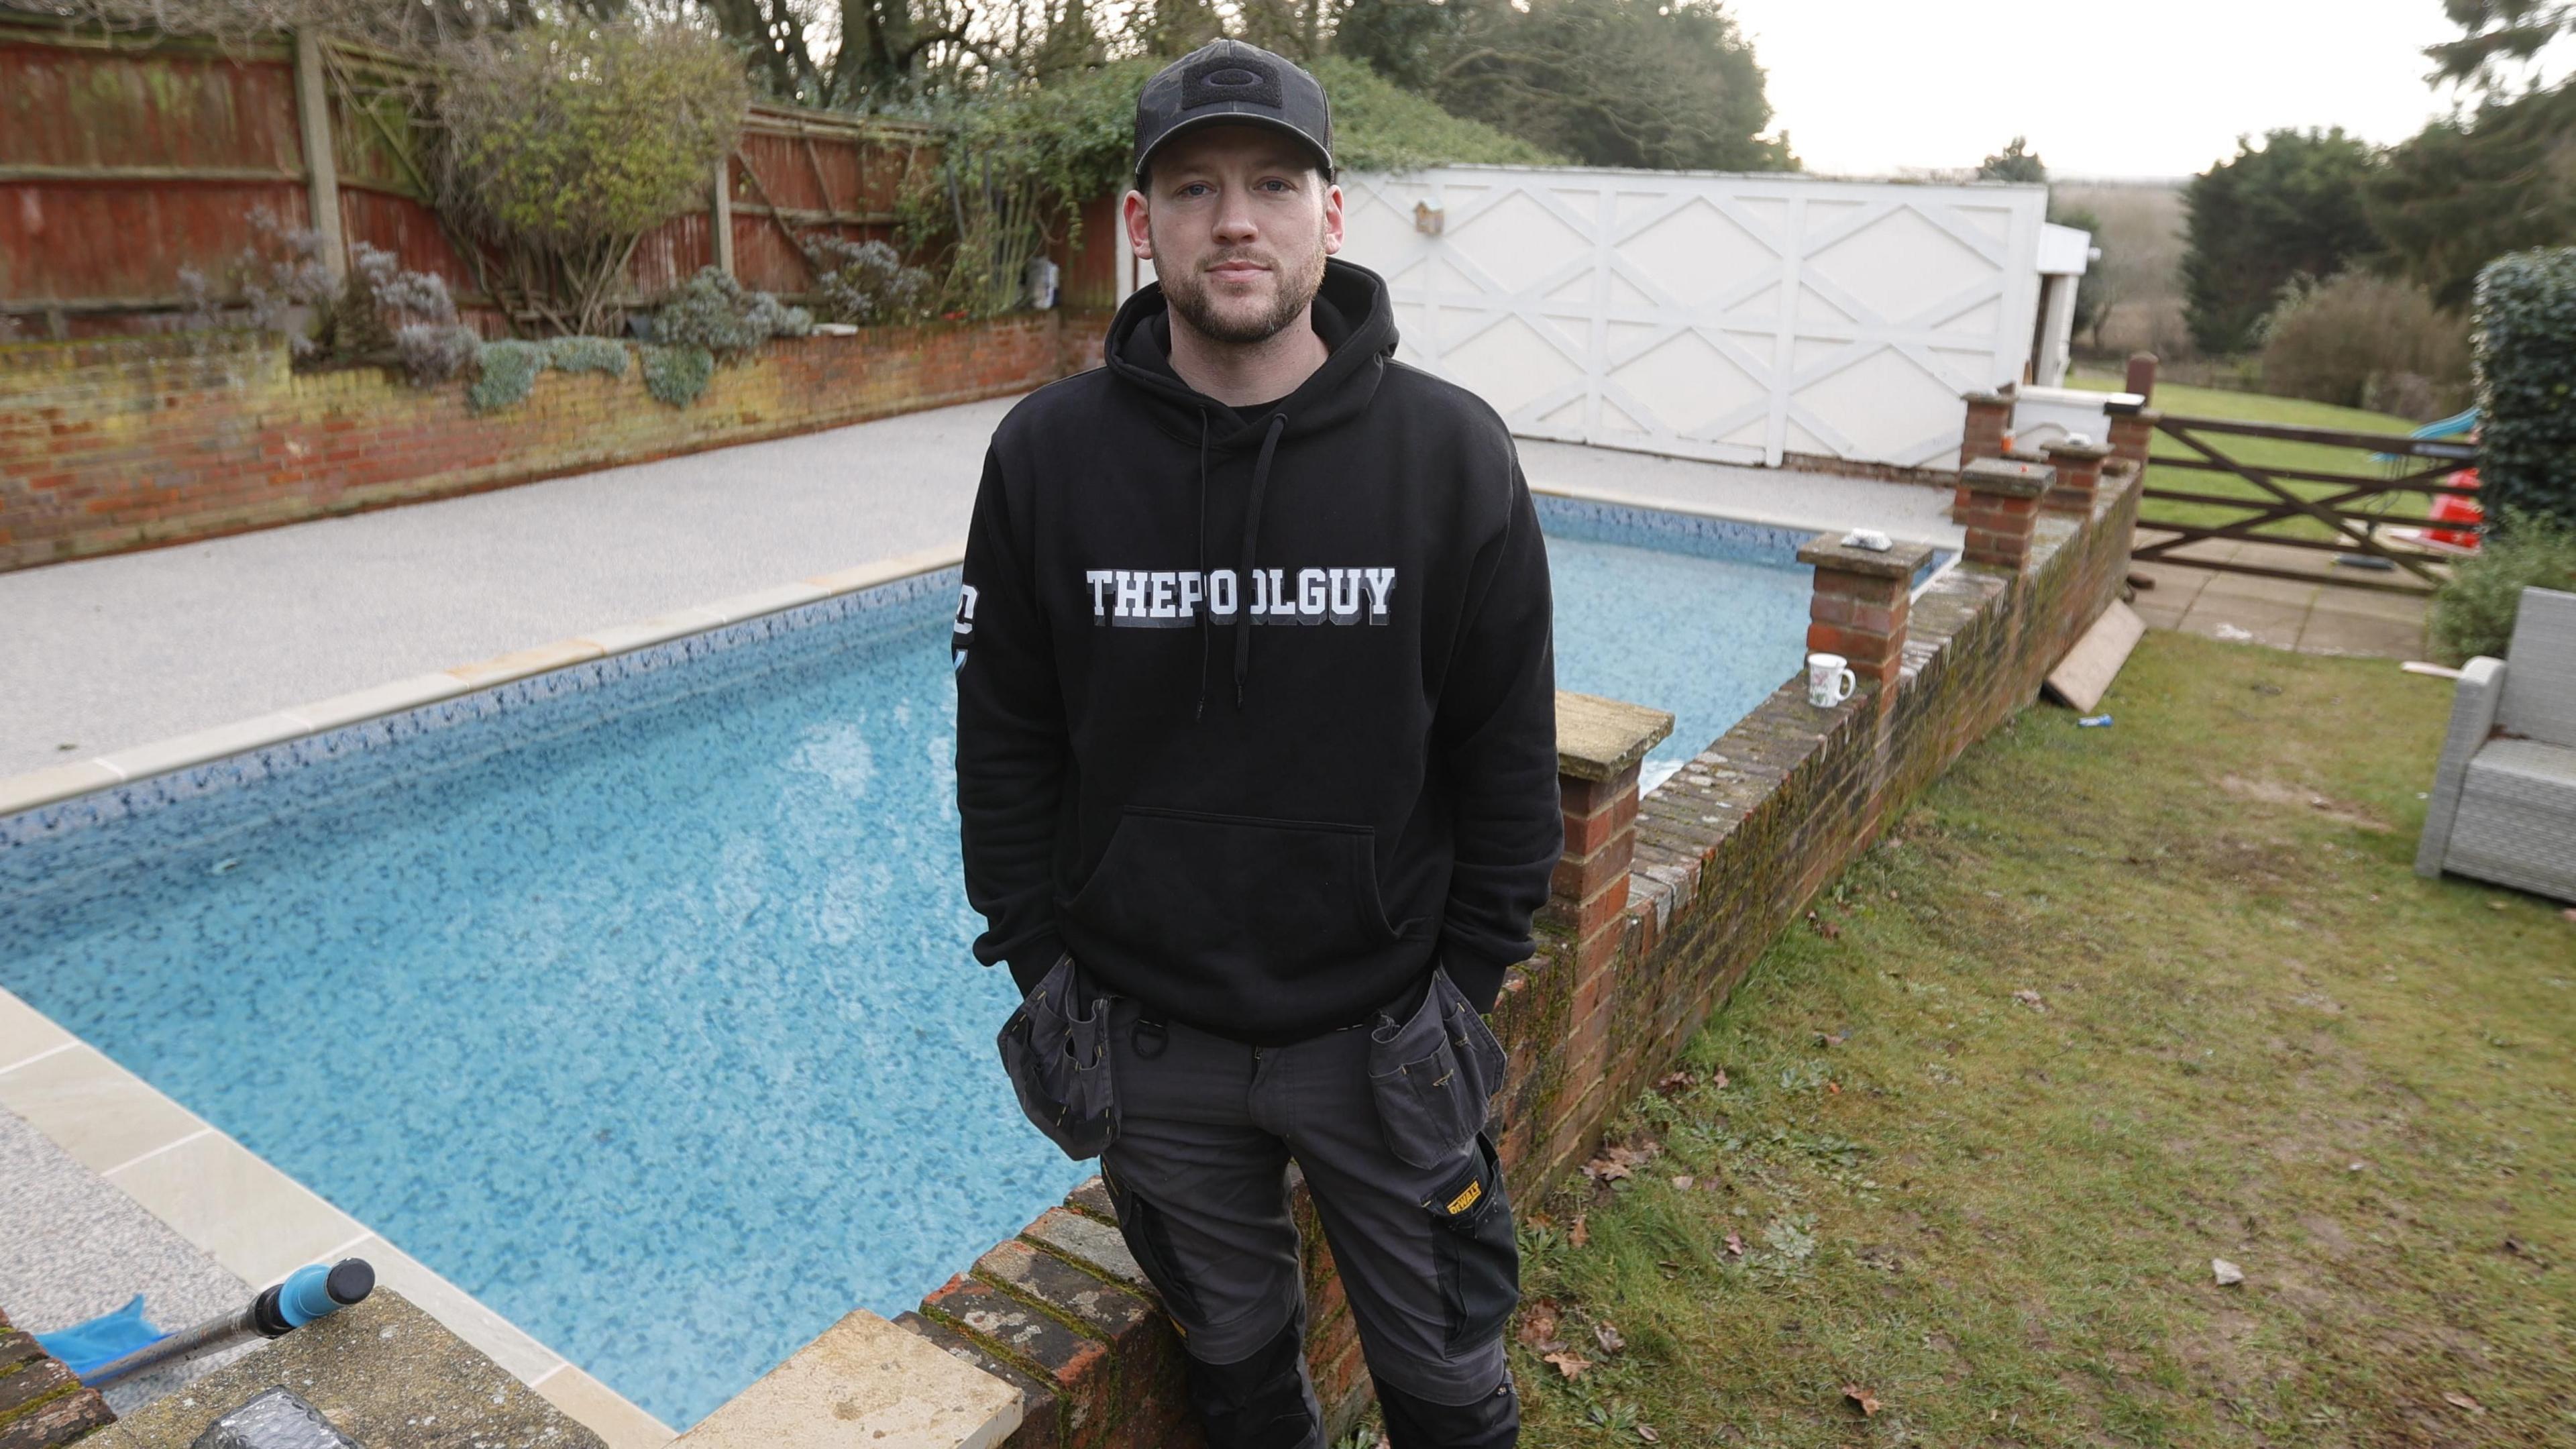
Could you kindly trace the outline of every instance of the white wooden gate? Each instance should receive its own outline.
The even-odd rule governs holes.
[[[1403,175],[1345,175],[1346,256],[1388,277],[1402,335],[1398,356],[1470,387],[1496,406],[1517,434],[1722,461],[1776,464],[1790,452],[1912,466],[1955,457],[1965,424],[1960,395],[2019,379],[2030,354],[2040,290],[2037,257],[2046,193],[2040,186],[1906,184],[1762,175],[1459,166]]]

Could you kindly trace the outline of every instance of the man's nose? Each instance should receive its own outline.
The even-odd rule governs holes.
[[[1215,221],[1215,235],[1218,240],[1228,242],[1246,242],[1256,238],[1257,230],[1248,192],[1232,188],[1226,188]]]

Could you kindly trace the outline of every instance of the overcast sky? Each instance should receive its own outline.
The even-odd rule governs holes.
[[[2459,34],[2443,18],[2440,0],[2160,0],[2116,6],[2093,0],[1983,0],[1966,4],[1911,0],[1726,0],[1754,41],[1775,118],[1811,171],[1878,175],[1900,169],[1970,166],[2024,133],[2055,176],[2182,176],[2233,153],[2239,133],[2336,124],[2373,142],[2398,141],[2448,109],[2455,91],[2425,86],[2421,46]],[[2546,79],[2565,73],[2568,58],[2550,57]]]

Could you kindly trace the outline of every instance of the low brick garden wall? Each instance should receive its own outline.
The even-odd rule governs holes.
[[[1641,800],[1636,758],[1652,740],[1564,761],[1568,853],[1541,924],[1541,953],[1510,974],[1492,1019],[1511,1063],[1495,1120],[1514,1202],[1527,1205],[1589,1154],[1611,1117],[1675,1062],[1686,1042],[1816,892],[1876,837],[1882,825],[1974,742],[2034,700],[2044,676],[2116,597],[2123,583],[2138,500],[2139,469],[2114,462],[2081,512],[2003,496],[1975,500],[2012,532],[1994,556],[1975,551],[1908,602],[1901,572],[1891,583],[1898,605],[1866,612],[1869,578],[1820,563],[1812,645],[1861,656],[1875,628],[1891,679],[1867,678],[1847,703],[1825,710],[1807,703],[1802,673]],[[1022,1389],[1024,1416],[1013,1449],[1197,1446],[1183,1396],[1180,1345],[1118,1233],[1106,1194],[1094,1178],[898,1321]],[[1294,1186],[1307,1255],[1311,1364],[1337,1436],[1365,1406],[1368,1384],[1354,1327],[1311,1205]],[[1567,695],[1560,703],[1560,750],[1569,746],[1569,708],[1597,717],[1604,702]]]
[[[281,340],[245,334],[140,337],[0,345],[0,571],[502,486],[1025,391],[1097,362],[1104,316],[1042,312],[976,323],[938,323],[772,343],[741,362],[718,368],[706,393],[684,410],[652,400],[634,366],[622,378],[544,371],[523,403],[484,417],[468,412],[461,382],[421,390],[379,367],[296,374]]]

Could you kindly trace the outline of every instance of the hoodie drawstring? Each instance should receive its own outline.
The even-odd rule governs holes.
[[[1248,667],[1253,565],[1264,491],[1273,460],[1287,420],[1284,412],[1273,415],[1257,458],[1248,496],[1241,564],[1238,576],[1243,591],[1238,601],[1234,675],[1236,708],[1242,710]],[[1273,597],[1271,607],[1276,610],[1279,600]]]
[[[1194,722],[1203,715],[1207,684],[1210,633],[1205,519],[1208,478],[1209,417],[1202,407],[1199,454],[1197,549],[1196,566],[1200,582],[1201,594],[1197,608],[1199,633],[1202,645],[1202,665]]]

